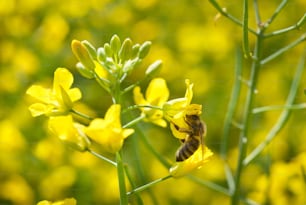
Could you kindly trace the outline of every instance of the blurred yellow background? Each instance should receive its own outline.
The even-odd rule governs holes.
[[[75,197],[79,204],[118,204],[118,186],[115,168],[87,153],[80,153],[68,148],[47,132],[45,117],[32,118],[27,108],[29,100],[24,91],[31,85],[38,82],[47,86],[51,85],[54,71],[58,67],[66,67],[73,72],[75,79],[74,87],[79,87],[83,94],[83,100],[97,116],[103,116],[111,101],[95,82],[82,78],[75,70],[76,60],[71,51],[70,44],[73,39],[87,40],[97,47],[109,41],[113,34],[117,34],[122,39],[129,37],[137,44],[148,40],[152,42],[151,50],[147,58],[128,80],[133,82],[143,77],[146,66],[158,59],[163,60],[163,67],[159,75],[167,80],[170,91],[170,98],[183,97],[185,90],[184,79],[189,78],[194,84],[194,103],[203,104],[203,117],[208,127],[206,143],[215,154],[212,160],[194,174],[200,178],[226,186],[223,163],[218,154],[221,145],[222,127],[233,84],[236,50],[241,48],[242,29],[224,17],[215,20],[217,12],[208,1],[190,0],[175,1],[149,0],[145,1],[137,0],[118,1],[104,0],[0,0],[0,205],[20,205],[35,204],[42,199],[57,200],[67,197]],[[305,109],[293,112],[286,126],[275,139],[253,163],[244,170],[242,178],[242,186],[244,194],[260,204],[270,204],[281,205],[286,203],[301,205],[306,203],[306,181],[301,178],[303,166],[306,171]],[[260,73],[255,104],[259,106],[284,104],[296,66],[306,44],[295,47],[276,60],[270,62],[261,69]],[[186,178],[167,180],[140,194],[145,204],[229,204],[229,197],[194,182]],[[168,171],[146,148],[136,137],[132,136],[127,141],[124,148],[124,160],[132,166],[131,172],[137,184],[141,185],[166,175]],[[150,124],[142,123],[145,136],[157,151],[170,161],[174,161],[174,153],[179,144],[171,135],[169,129],[162,129]],[[250,150],[262,141],[277,119],[281,111],[273,111],[255,115],[251,133]],[[288,3],[268,31],[284,28],[295,24],[305,13],[306,4],[304,0],[296,0]],[[305,25],[300,31],[293,31],[281,36],[267,39],[263,55],[267,56],[298,38],[305,30]],[[260,11],[263,21],[268,20],[281,0],[270,1],[259,1]],[[231,135],[229,158],[230,165],[235,169],[237,158],[238,130],[233,128]],[[230,13],[238,18],[242,17],[242,1],[220,1],[221,5]],[[296,103],[306,102],[303,90],[306,86],[306,75],[304,72],[301,85],[296,98]],[[255,19],[252,5],[250,2],[250,26],[255,28]],[[243,69],[243,76],[247,77],[249,66],[246,62]],[[133,152],[128,147],[136,143],[140,149]],[[254,38],[250,33],[250,45],[253,46]],[[140,172],[133,166],[141,164]],[[236,113],[242,113],[240,105]],[[134,157],[135,152],[140,153],[138,158]],[[242,116],[237,114],[237,121]]]

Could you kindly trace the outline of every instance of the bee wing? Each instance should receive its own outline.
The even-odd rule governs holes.
[[[205,146],[204,141],[204,137],[206,134],[206,125],[202,120],[201,123],[202,129],[200,131],[200,144],[202,151],[202,159],[204,159],[204,148]]]

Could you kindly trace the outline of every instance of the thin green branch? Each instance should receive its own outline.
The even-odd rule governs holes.
[[[300,104],[295,104],[290,106],[284,105],[265,106],[263,107],[254,108],[252,112],[253,114],[257,114],[262,112],[278,110],[284,110],[282,109],[293,110],[306,109],[306,103],[302,103]]]
[[[261,19],[259,11],[258,1],[256,0],[253,1],[254,6],[255,16],[257,24],[257,25],[261,25],[262,21],[261,23]]]
[[[133,180],[132,181],[132,177],[128,168],[128,166],[124,166],[126,175],[130,183],[132,188],[134,189],[136,186]],[[137,201],[138,204],[141,205],[143,204],[143,202],[139,194],[140,193],[136,193],[136,197]]]
[[[143,108],[147,108],[159,110],[163,110],[163,108],[159,106],[149,105],[134,105],[130,106],[123,110],[122,113],[126,113],[125,112],[137,109]]]
[[[139,122],[145,118],[145,115],[140,115],[140,116],[134,119],[126,124],[122,126],[122,128],[126,128],[130,127]]]
[[[243,32],[243,49],[244,55],[247,59],[251,57],[249,46],[248,29],[248,0],[244,0],[243,3],[243,26],[242,24]]]
[[[261,60],[260,64],[263,65],[279,56],[284,53],[290,49],[294,47],[305,40],[306,38],[306,33],[304,34],[299,38],[285,47],[280,49],[274,53],[262,60]]]
[[[228,107],[225,118],[224,125],[221,148],[220,153],[222,158],[224,159],[226,158],[229,140],[230,130],[231,124],[235,110],[236,106],[237,106],[240,92],[241,86],[240,78],[242,73],[242,57],[241,52],[237,49],[236,59],[235,72],[235,76],[234,83]]]
[[[226,162],[224,166],[225,172],[225,173],[229,189],[230,196],[231,195],[232,195],[234,191],[235,187],[235,182],[232,171],[231,170],[228,164]]]
[[[133,191],[128,192],[127,195],[129,195],[137,193],[142,191],[152,186],[168,179],[172,177],[171,175],[167,175],[167,176],[160,178],[149,183],[144,185],[132,190]]]
[[[117,169],[118,181],[119,185],[120,199],[120,205],[128,205],[128,200],[126,192],[125,175],[124,167],[123,164],[122,160],[121,155],[118,151],[116,154]]]
[[[242,122],[243,128],[240,133],[239,140],[239,150],[237,166],[236,170],[235,183],[234,192],[232,198],[232,205],[236,205],[239,204],[240,196],[241,192],[240,187],[241,174],[244,166],[243,163],[243,159],[245,158],[247,151],[248,137],[249,127],[251,119],[254,96],[256,88],[257,81],[259,70],[261,65],[260,64],[259,59],[261,59],[263,43],[263,31],[262,29],[258,35],[258,37],[255,46],[254,52],[254,56],[252,64],[250,76],[250,81],[249,79],[250,85],[247,94],[245,104]]]
[[[229,191],[225,188],[219,185],[212,182],[201,179],[198,178],[192,175],[189,175],[186,177],[193,181],[201,185],[203,185],[211,189],[224,194],[224,195],[229,196],[231,195]]]
[[[140,136],[140,138],[143,142],[147,149],[162,163],[166,168],[170,168],[171,166],[171,164],[158,152],[157,152],[148,140],[144,134],[142,129],[141,128],[139,124],[137,124],[134,128],[136,133]]]
[[[90,149],[88,149],[88,152],[100,159],[101,159],[111,164],[116,167],[117,167],[117,163],[99,154]]]
[[[89,121],[93,120],[93,118],[89,116],[74,109],[71,109],[70,112],[76,115]]]
[[[243,26],[243,23],[239,20],[230,14],[226,12],[226,11],[222,9],[220,5],[214,0],[209,0],[209,1],[220,13],[221,14],[227,18],[229,19],[236,24],[240,26]],[[254,30],[250,28],[248,28],[248,32],[249,31],[254,34],[257,35],[257,32]]]
[[[289,0],[283,0],[276,9],[270,18],[265,24],[265,28],[266,28],[270,25],[280,12],[286,5],[288,1]]]
[[[291,109],[285,109],[280,116],[278,120],[266,137],[264,141],[257,146],[243,161],[243,163],[245,166],[247,165],[261,153],[262,151],[274,138],[284,126],[288,119],[291,112]],[[302,56],[296,71],[294,78],[292,82],[291,88],[288,96],[287,101],[285,106],[291,107],[293,104],[298,88],[298,87],[302,74],[305,65],[306,53],[306,49]]]
[[[283,29],[278,30],[264,35],[266,36],[264,37],[270,37],[280,35],[293,30],[298,30],[303,26],[306,21],[306,12],[296,24]]]

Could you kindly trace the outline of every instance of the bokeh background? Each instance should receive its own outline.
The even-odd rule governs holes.
[[[137,44],[149,40],[153,44],[148,57],[129,79],[131,83],[143,77],[146,66],[158,59],[163,60],[163,70],[157,75],[166,79],[171,93],[170,98],[183,97],[185,90],[184,79],[189,78],[194,84],[194,103],[204,104],[203,118],[209,127],[205,143],[216,153],[211,161],[204,167],[194,173],[197,177],[226,186],[223,164],[219,156],[224,119],[234,78],[234,68],[237,49],[241,48],[241,28],[223,17],[216,20],[217,11],[207,1],[191,0],[148,0],[144,1],[138,0],[117,1],[107,0],[0,0],[0,205],[20,205],[35,204],[42,199],[57,200],[69,197],[75,197],[79,204],[118,204],[118,188],[115,168],[87,153],[80,153],[65,146],[57,138],[50,135],[47,130],[45,117],[32,118],[27,108],[29,100],[24,91],[31,85],[38,82],[47,86],[51,85],[54,71],[58,67],[67,67],[74,73],[75,79],[74,87],[79,87],[84,95],[82,101],[86,106],[87,111],[102,117],[110,104],[110,98],[92,81],[83,79],[75,70],[76,60],[70,49],[70,42],[74,39],[87,40],[97,47],[109,41],[113,34],[117,34],[122,39],[129,37]],[[301,205],[306,203],[306,182],[302,175],[302,170],[306,171],[306,145],[305,110],[293,111],[286,126],[256,160],[244,170],[242,177],[242,188],[245,195],[260,204],[293,204]],[[259,78],[256,99],[256,106],[284,104],[295,69],[306,44],[297,46],[262,68]],[[230,199],[224,194],[214,191],[187,178],[170,179],[153,187],[149,190],[141,193],[144,204],[229,204]],[[131,173],[138,186],[167,175],[168,171],[147,149],[143,142],[133,135],[126,142],[124,149],[124,160],[131,165]],[[141,126],[145,136],[155,149],[169,161],[174,161],[174,153],[180,143],[171,136],[170,131],[142,122]],[[262,141],[277,119],[281,111],[272,111],[256,115],[253,122],[250,141],[250,150]],[[306,4],[304,0],[295,0],[288,3],[268,31],[284,28],[295,24],[305,13]],[[305,26],[299,31],[292,31],[284,35],[267,39],[263,54],[268,55],[298,38],[305,30]],[[237,159],[238,130],[233,128],[231,132],[230,149],[228,155],[229,162],[234,170]],[[259,1],[260,11],[263,21],[270,17],[281,0]],[[239,19],[242,14],[242,1],[220,1],[221,5]],[[296,99],[296,103],[306,102],[303,90],[306,86],[305,72]],[[235,117],[240,120],[243,102],[243,93]],[[255,27],[253,7],[250,2],[250,26]],[[248,76],[250,64],[244,63],[243,75]],[[138,148],[136,152],[138,157],[128,149],[136,144]],[[250,34],[251,47],[255,38]],[[131,203],[136,202],[132,196]]]

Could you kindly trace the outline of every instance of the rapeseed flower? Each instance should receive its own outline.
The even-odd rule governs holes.
[[[84,125],[74,122],[72,116],[70,115],[66,115],[68,116],[62,116],[50,117],[49,121],[48,122],[48,126],[50,131],[57,136],[64,142],[76,149],[80,151],[86,151],[87,149],[90,145],[91,144],[89,139],[88,138],[85,134],[83,130],[85,127]]]
[[[66,114],[70,111],[72,107],[74,102],[78,100],[82,97],[81,91],[77,88],[70,88],[73,82],[73,75],[65,68],[57,68],[54,74],[53,88],[51,89],[45,88],[41,86],[37,85],[33,85],[25,92],[29,95],[35,98],[39,102],[30,105],[29,109],[33,117],[39,116],[44,114],[48,116],[62,115]]]
[[[134,130],[132,129],[126,129],[122,128],[120,120],[120,114],[121,106],[118,104],[113,104],[108,110],[105,115],[105,119],[99,118],[97,118],[92,121],[91,122],[89,126],[84,129],[85,132],[89,138],[100,144],[105,150],[111,153],[115,153],[120,150],[123,144],[125,138],[126,138],[134,132]]]
[[[54,202],[53,202],[45,200],[38,202],[37,205],[76,205],[77,203],[77,201],[73,198],[68,198],[60,201]]]
[[[205,146],[204,146],[202,150],[202,146],[198,146],[200,147],[197,149],[193,155],[192,155],[187,159],[181,162],[175,162],[172,166],[169,171],[171,176],[176,177],[180,177],[190,173],[191,172],[196,169],[198,169],[202,167],[211,157],[213,154],[211,150]]]
[[[159,109],[153,107],[162,107],[169,97],[169,91],[165,80],[161,78],[155,78],[149,84],[144,97],[141,91],[139,86],[135,87],[133,92],[136,105],[143,106],[148,106],[146,107],[140,107],[142,114],[145,118],[143,119],[146,121],[151,122],[162,127],[166,127],[167,125],[166,121],[163,118],[163,110]]]

